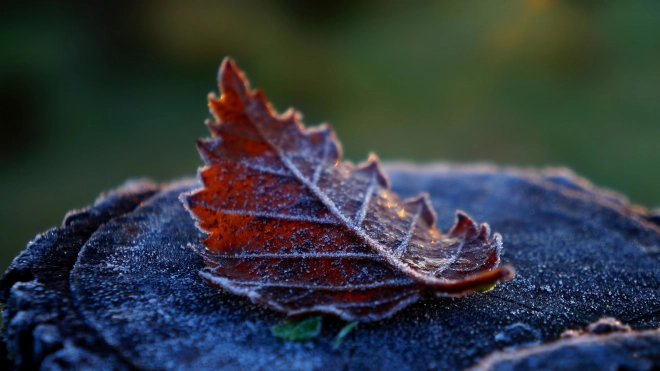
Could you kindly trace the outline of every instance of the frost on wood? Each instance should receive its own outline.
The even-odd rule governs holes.
[[[455,225],[445,234],[435,227],[435,215],[425,194],[404,201],[390,190],[388,179],[381,170],[378,159],[372,155],[367,162],[356,166],[347,161],[341,161],[341,149],[332,130],[326,125],[305,129],[298,120],[299,115],[294,109],[277,116],[260,90],[250,90],[244,76],[228,58],[223,63],[219,76],[222,97],[209,96],[209,106],[215,119],[207,122],[213,138],[198,140],[198,149],[207,166],[199,172],[203,188],[181,196],[184,204],[196,220],[198,227],[210,235],[203,241],[206,249],[195,249],[208,265],[200,274],[209,283],[290,315],[309,313],[329,313],[347,320],[373,321],[386,317],[413,302],[427,291],[442,296],[457,296],[488,287],[515,274],[510,266],[498,267],[502,245],[500,234],[491,235],[488,224],[477,225],[464,213],[458,211]]]

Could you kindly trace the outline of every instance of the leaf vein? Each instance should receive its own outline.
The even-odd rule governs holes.
[[[213,254],[214,257],[225,259],[263,258],[292,259],[308,259],[327,258],[350,259],[363,259],[384,260],[384,258],[375,254],[353,253],[308,253],[292,254],[270,253],[249,254],[243,253],[234,255],[226,254]]]
[[[376,174],[374,173],[371,177],[369,185],[365,193],[365,196],[359,210],[354,224],[356,228],[360,226],[365,218],[368,206],[369,203],[375,190],[376,184]]]
[[[198,204],[210,210],[232,215],[240,215],[276,219],[280,219],[311,222],[323,224],[331,224],[335,225],[340,223],[335,220],[327,218],[320,218],[308,216],[281,214],[243,210],[226,209],[215,207],[205,202],[201,202]]]
[[[409,244],[415,227],[423,209],[422,205],[418,205],[417,210],[411,222],[407,232],[404,238],[400,244],[397,248],[395,252],[396,256],[400,258],[403,255]]]
[[[326,137],[324,142],[322,158],[321,158],[314,171],[312,182],[315,186],[318,182],[320,178],[322,172],[323,166],[324,166],[328,156],[330,140]]]
[[[294,288],[316,290],[345,291],[351,290],[370,289],[385,287],[402,287],[409,286],[414,283],[411,281],[405,281],[397,280],[376,282],[368,284],[364,284],[354,285],[350,284],[338,286],[330,285],[317,285],[307,284],[309,285],[291,283],[275,282],[263,282],[241,281],[232,280],[232,283],[237,285],[263,287],[288,288]]]

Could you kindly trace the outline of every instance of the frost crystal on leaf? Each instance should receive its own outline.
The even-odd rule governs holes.
[[[206,121],[213,138],[198,140],[198,149],[206,165],[199,173],[203,187],[181,197],[200,229],[210,234],[203,242],[207,249],[195,249],[208,265],[199,273],[204,280],[235,294],[248,296],[255,302],[288,314],[321,313],[336,315],[345,320],[372,321],[389,316],[413,302],[428,291],[441,296],[458,296],[494,285],[498,281],[512,277],[515,271],[509,266],[498,267],[502,242],[498,233],[491,238],[488,224],[477,226],[465,213],[457,212],[457,222],[446,235],[435,227],[435,214],[426,194],[403,201],[389,189],[389,182],[374,155],[358,166],[341,161],[341,147],[328,124],[305,129],[299,121],[299,114],[291,109],[278,116],[259,89],[251,90],[244,75],[229,58],[223,62],[219,75],[221,97],[209,95],[209,106],[215,120]]]

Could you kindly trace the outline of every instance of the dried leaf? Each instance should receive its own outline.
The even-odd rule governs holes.
[[[287,314],[324,313],[336,315],[345,320],[373,321],[386,317],[414,302],[427,291],[442,296],[457,296],[493,285],[498,281],[512,277],[514,270],[509,266],[500,267],[501,236],[496,234],[491,238],[488,224],[477,225],[464,213],[458,211],[456,224],[444,235],[435,226],[435,215],[426,194],[403,201],[389,189],[389,182],[374,155],[358,166],[341,159],[341,148],[328,124],[306,129],[299,121],[300,114],[291,109],[280,115],[276,114],[260,90],[250,90],[245,78],[230,59],[225,59],[218,75],[222,96],[209,95],[209,106],[215,120],[206,121],[213,138],[198,140],[198,149],[206,165],[199,174],[203,187],[181,197],[200,229],[210,234],[203,242],[207,249],[196,250],[208,265],[199,273],[207,282]]]

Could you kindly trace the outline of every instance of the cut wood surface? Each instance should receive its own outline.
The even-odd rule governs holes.
[[[6,303],[3,336],[8,351],[7,367],[19,369],[187,369],[204,370],[233,369],[261,370],[366,369],[459,369],[473,366],[482,369],[512,369],[510,353],[517,352],[516,370],[559,367],[558,357],[546,357],[544,362],[518,361],[560,348],[580,350],[563,353],[562,362],[577,361],[582,369],[621,368],[642,370],[660,366],[658,356],[660,317],[660,227],[657,216],[630,205],[615,193],[594,189],[588,182],[563,169],[527,170],[480,165],[460,166],[437,164],[422,166],[391,163],[384,166],[395,192],[405,198],[427,191],[438,216],[437,226],[446,230],[453,224],[456,209],[465,211],[478,220],[486,220],[503,235],[503,262],[514,263],[518,272],[514,280],[497,285],[494,290],[451,300],[429,296],[383,320],[360,325],[344,338],[338,349],[333,349],[334,338],[346,322],[325,317],[320,336],[305,342],[286,342],[273,336],[269,330],[285,316],[203,282],[197,274],[206,265],[193,250],[204,237],[178,199],[180,194],[200,186],[195,180],[186,179],[159,186],[146,182],[134,182],[102,197],[89,209],[70,213],[62,226],[38,236],[7,270],[0,283],[0,298]],[[577,337],[566,343],[554,343],[565,330],[582,328],[606,315],[632,326],[632,332]],[[603,359],[602,354],[621,355]]]

